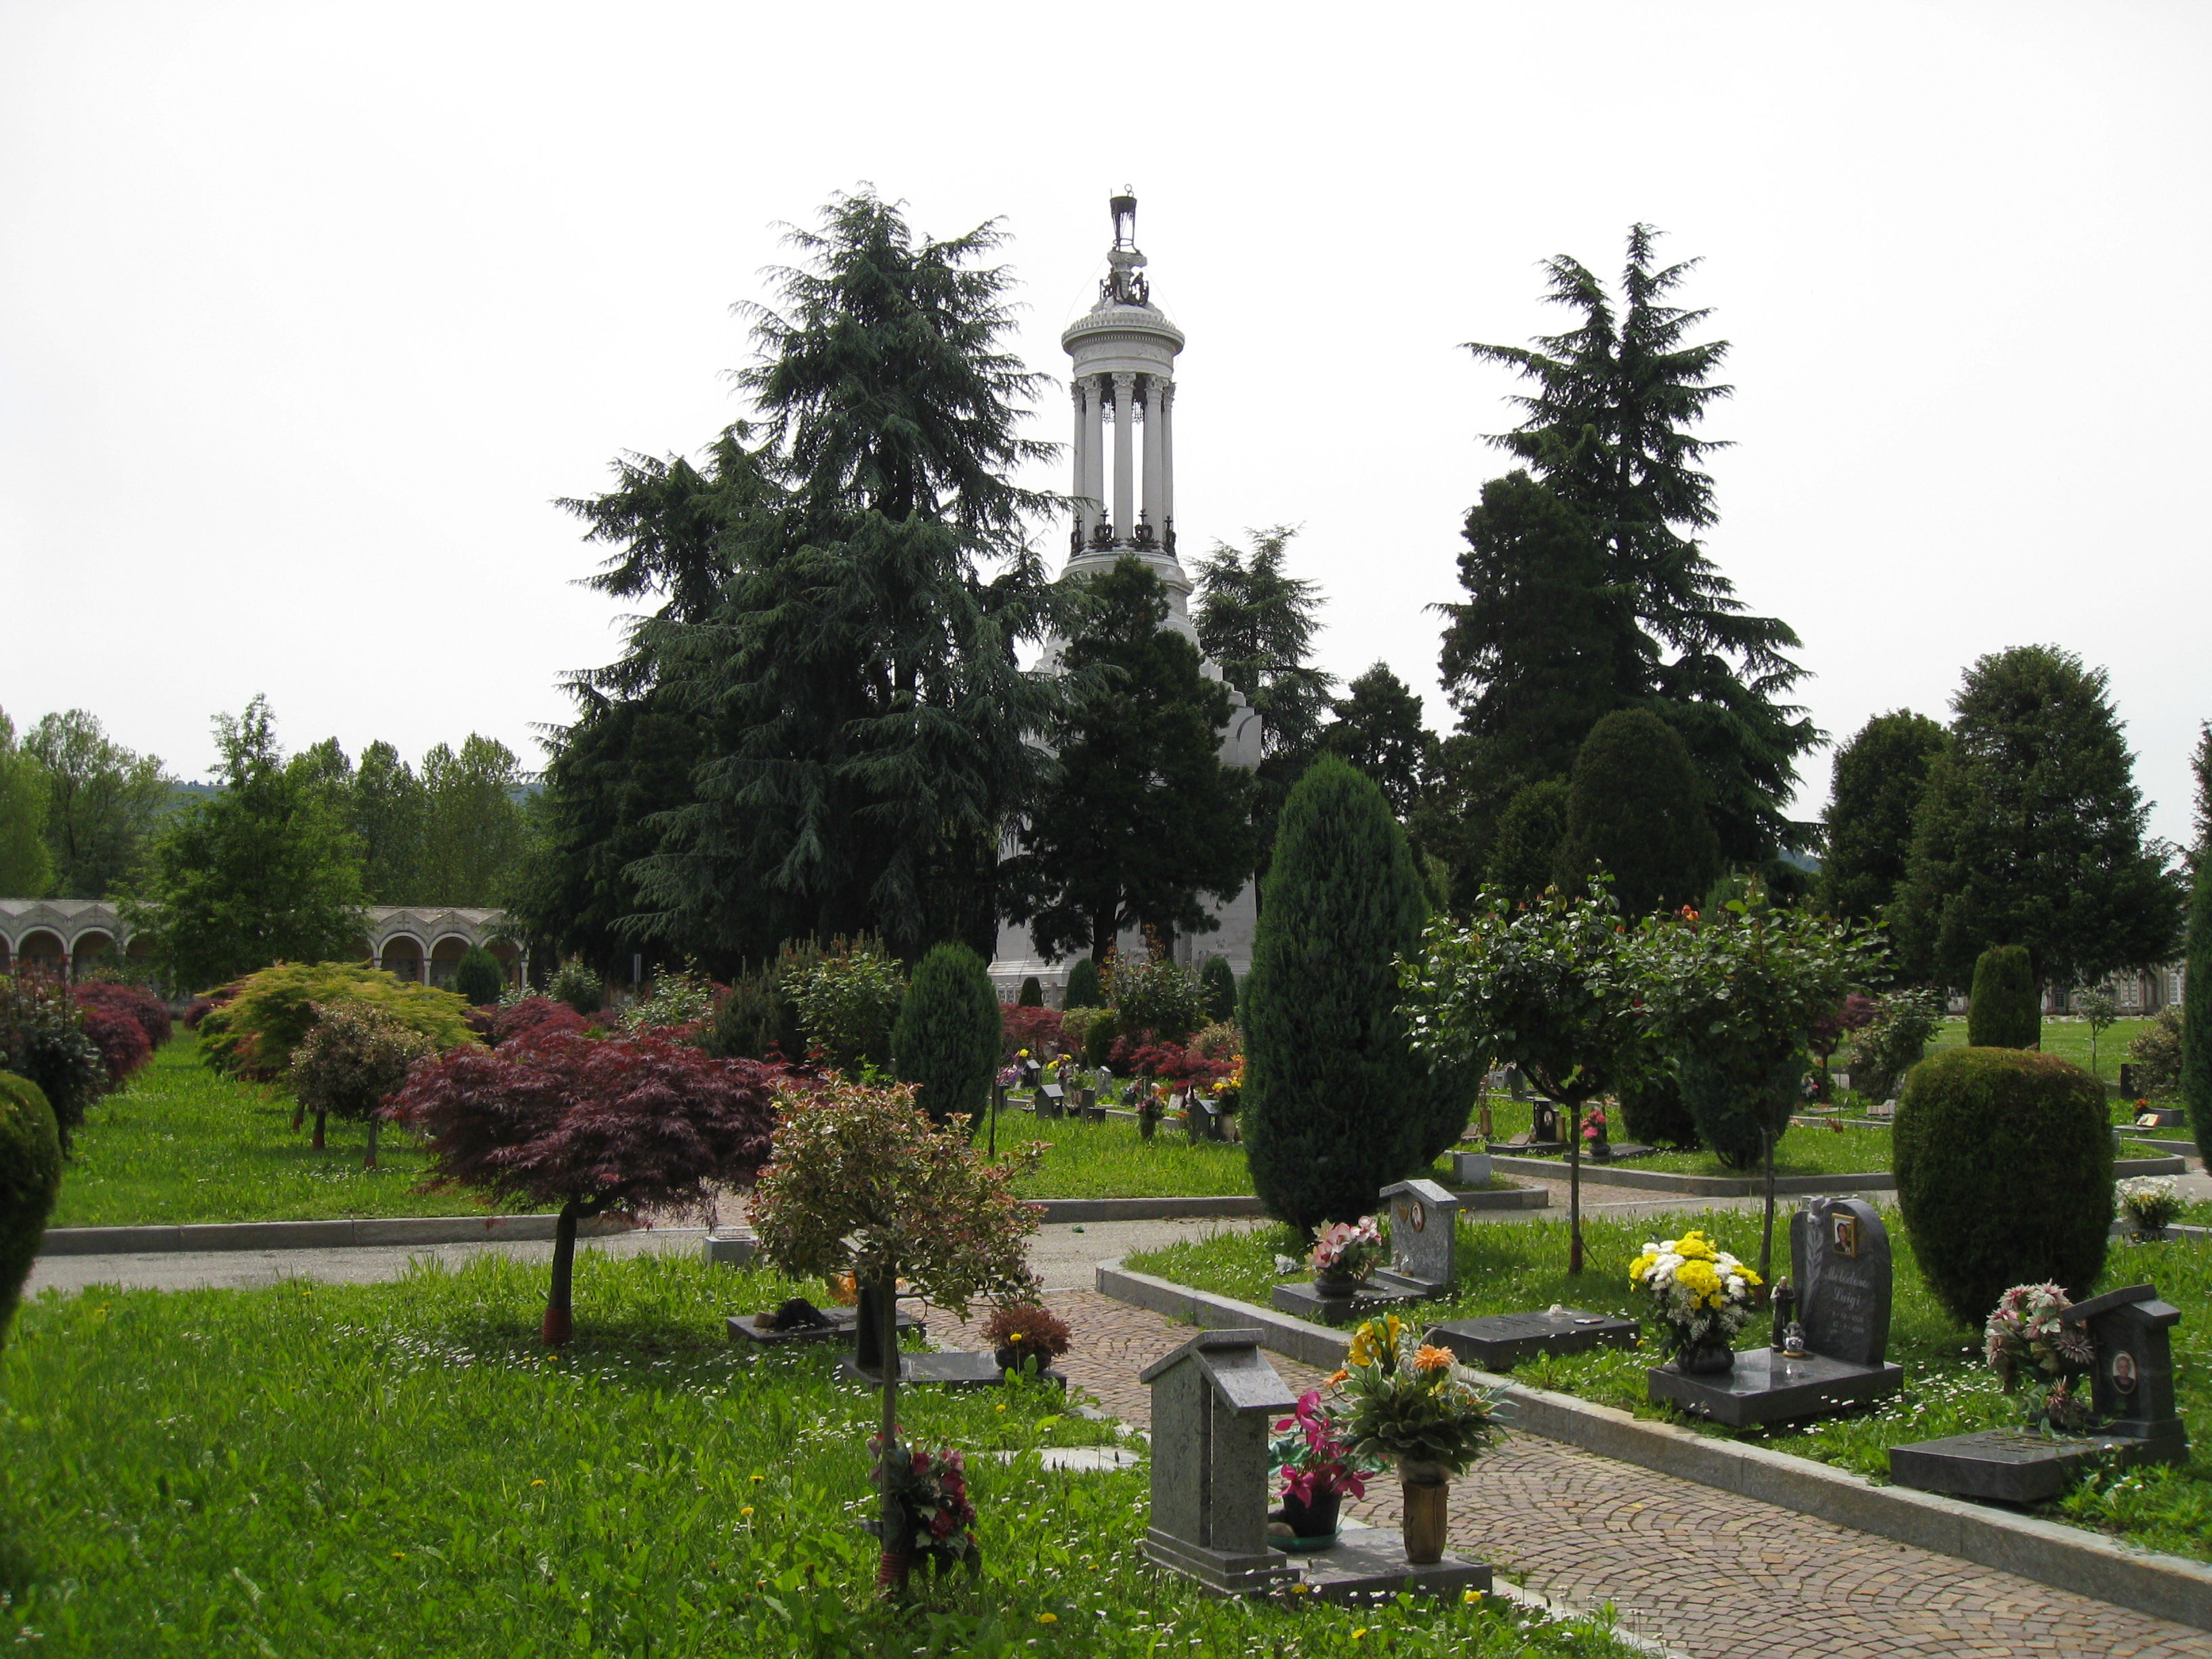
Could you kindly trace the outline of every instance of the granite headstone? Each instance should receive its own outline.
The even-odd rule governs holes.
[[[1261,1352],[1259,1329],[1205,1331],[1139,1373],[1152,1392],[1151,1522],[1145,1553],[1158,1565],[1185,1575],[1220,1593],[1242,1594],[1267,1590],[1296,1575],[1286,1555],[1267,1543],[1272,1419],[1294,1408],[1297,1396]]]
[[[1884,1225],[1871,1206],[1856,1198],[1824,1197],[1810,1200],[1791,1218],[1790,1240],[1798,1316],[1810,1351],[1856,1365],[1881,1365],[1885,1360],[1892,1300],[1892,1249]]]
[[[1460,1199],[1431,1180],[1416,1178],[1384,1187],[1379,1196],[1391,1228],[1392,1260],[1389,1275],[1431,1295],[1448,1294],[1456,1282],[1455,1249]]]

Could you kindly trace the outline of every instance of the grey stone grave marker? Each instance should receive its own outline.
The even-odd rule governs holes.
[[[1454,1151],[1451,1154],[1454,1178],[1464,1187],[1486,1187],[1494,1176],[1491,1153]]]
[[[1600,1346],[1633,1348],[1639,1340],[1640,1324],[1636,1319],[1593,1314],[1577,1309],[1557,1308],[1548,1311],[1511,1314],[1446,1322],[1431,1329],[1425,1340],[1450,1349],[1462,1363],[1486,1370],[1504,1370],[1522,1359],[1536,1356],[1572,1354]]]
[[[1145,1550],[1148,1559],[1224,1595],[1266,1591],[1295,1576],[1288,1557],[1266,1541],[1271,1465],[1267,1449],[1271,1421],[1294,1408],[1297,1396],[1259,1350],[1261,1333],[1255,1328],[1204,1331],[1139,1374],[1152,1390],[1151,1523]]]
[[[1419,1179],[1387,1186],[1378,1196],[1378,1212],[1389,1219],[1393,1255],[1390,1268],[1376,1270],[1365,1282],[1345,1293],[1328,1293],[1315,1281],[1276,1285],[1270,1294],[1274,1309],[1333,1325],[1346,1325],[1389,1308],[1449,1294],[1455,1285],[1455,1248],[1459,1197],[1430,1180]]]
[[[1065,1115],[1064,1110],[1066,1095],[1063,1086],[1058,1084],[1042,1085],[1036,1091],[1036,1115],[1041,1118],[1058,1119]]]
[[[1793,1275],[1808,1353],[1791,1358],[1768,1346],[1738,1353],[1731,1371],[1708,1376],[1684,1375],[1669,1364],[1647,1371],[1649,1396],[1653,1401],[1668,1401],[1732,1426],[1741,1427],[1818,1415],[1899,1391],[1903,1368],[1884,1358],[1891,1304],[1892,1252],[1885,1228],[1872,1206],[1856,1198],[1820,1198],[1808,1200],[1792,1218],[1790,1235]]]

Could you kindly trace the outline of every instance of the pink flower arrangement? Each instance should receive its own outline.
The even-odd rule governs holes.
[[[1292,1416],[1276,1421],[1269,1451],[1283,1480],[1283,1495],[1303,1504],[1311,1504],[1320,1496],[1334,1492],[1356,1499],[1364,1495],[1365,1478],[1381,1471],[1380,1461],[1355,1455],[1338,1433],[1332,1413],[1317,1389],[1309,1389],[1298,1398]]]
[[[1368,1215],[1354,1222],[1335,1222],[1322,1227],[1308,1258],[1316,1273],[1341,1273],[1364,1279],[1382,1253],[1382,1239],[1375,1218]]]

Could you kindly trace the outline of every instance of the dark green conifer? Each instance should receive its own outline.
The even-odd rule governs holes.
[[[1102,979],[1097,962],[1088,955],[1077,958],[1071,967],[1062,1002],[1063,1008],[1098,1007],[1104,1006]]]
[[[2039,1049],[2040,1046],[2040,1004],[2028,951],[2018,945],[1995,945],[1984,951],[1975,964],[1969,1004],[1967,1040],[1969,1047]]]
[[[940,1125],[955,1115],[965,1114],[971,1131],[985,1112],[1003,1038],[999,1003],[982,959],[963,944],[945,943],[933,947],[917,965],[908,985],[891,1036],[892,1068],[900,1080],[919,1085],[919,1103]]]
[[[1719,848],[1704,808],[1703,786],[1682,739],[1667,723],[1646,710],[1628,708],[1607,715],[1595,726],[1577,756],[1569,789],[1565,828],[1553,878],[1563,890],[1577,890],[1600,869],[1611,873],[1620,908],[1630,917],[1697,902],[1719,871]]]

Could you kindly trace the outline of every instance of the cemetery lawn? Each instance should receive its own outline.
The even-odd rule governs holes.
[[[2087,1070],[2092,1070],[2090,1030],[2087,1023],[2075,1017],[2045,1017],[2041,1028],[2041,1050],[2062,1056]],[[2117,1087],[2120,1063],[2128,1060],[2128,1043],[2156,1022],[2148,1018],[2124,1018],[2106,1028],[2097,1036],[2095,1076]],[[1967,1022],[1962,1018],[1946,1019],[1929,1044],[1929,1053],[1945,1048],[1966,1046]],[[1837,1069],[1848,1070],[1848,1048],[1832,1062]],[[2130,1121],[2131,1114],[2124,1114],[2118,1121]]]
[[[364,1171],[365,1126],[331,1121],[323,1152],[311,1149],[312,1124],[292,1130],[293,1099],[282,1087],[244,1082],[203,1065],[197,1036],[180,1032],[123,1090],[93,1105],[75,1143],[50,1226],[65,1227],[483,1213],[483,1206],[465,1191],[430,1194],[417,1190],[428,1174],[426,1155],[410,1135],[388,1127],[379,1134],[379,1170]]]
[[[917,1581],[911,1605],[889,1612],[871,1594],[877,1553],[855,1522],[867,1510],[872,1394],[835,1383],[827,1352],[751,1355],[724,1340],[721,1316],[807,1287],[672,1256],[608,1258],[587,1249],[578,1261],[575,1344],[552,1358],[535,1340],[545,1268],[495,1256],[378,1285],[284,1285],[256,1291],[49,1292],[23,1308],[0,1359],[0,1641],[52,1654],[313,1654],[322,1659],[400,1654],[779,1655],[1354,1655],[1627,1656],[1595,1629],[1530,1622],[1496,1601],[1346,1610],[1212,1601],[1142,1563],[1148,1474],[1044,1472],[1037,1448],[1113,1441],[1112,1425],[1080,1419],[1042,1390],[915,1392],[902,1400],[906,1428],[920,1444],[966,1449],[984,1553],[980,1577]]]
[[[2020,1423],[2021,1401],[2003,1395],[1981,1361],[1979,1334],[1953,1325],[1923,1286],[1894,1206],[1881,1206],[1894,1248],[1895,1279],[1888,1358],[1905,1366],[1905,1393],[1878,1409],[1778,1430],[1735,1431],[1647,1401],[1644,1370],[1662,1358],[1652,1346],[1531,1361],[1514,1370],[1514,1380],[1719,1435],[1751,1440],[1886,1480],[1889,1445]],[[2051,1517],[2113,1532],[2154,1548],[2212,1561],[2212,1239],[2139,1245],[2114,1241],[2098,1290],[2149,1281],[2183,1313],[2172,1334],[2178,1397],[2193,1449],[2186,1466],[2089,1479],[2043,1511]],[[1688,1212],[1633,1223],[1585,1218],[1586,1270],[1579,1279],[1566,1274],[1568,1234],[1564,1221],[1486,1222],[1459,1229],[1456,1260],[1462,1292],[1422,1306],[1428,1321],[1567,1306],[1636,1318],[1642,1311],[1627,1285],[1626,1266],[1647,1240],[1701,1227],[1723,1247],[1755,1263],[1761,1223],[1757,1212]],[[1267,1307],[1273,1285],[1303,1275],[1277,1275],[1274,1255],[1303,1255],[1303,1243],[1285,1227],[1223,1233],[1128,1257],[1129,1268]],[[1777,1206],[1777,1272],[1786,1272],[1788,1203]],[[1755,1317],[1738,1346],[1763,1346],[1765,1333]]]
[[[1017,1181],[1016,1192],[1027,1198],[1168,1197],[1249,1194],[1252,1185],[1242,1144],[1192,1140],[1180,1125],[1161,1122],[1151,1141],[1144,1140],[1134,1121],[1114,1116],[1097,1124],[1073,1118],[1043,1119],[1018,1109],[1000,1114],[996,1127],[1000,1155],[1029,1142],[1043,1142],[1047,1149],[1040,1164]],[[987,1146],[988,1130],[978,1133],[974,1144],[980,1149]]]
[[[1775,1162],[1777,1176],[1846,1175],[1888,1171],[1892,1167],[1892,1132],[1887,1125],[1863,1126],[1827,1119],[1796,1121],[1777,1144]],[[1764,1174],[1759,1165],[1746,1170],[1728,1168],[1711,1152],[1662,1151],[1620,1161],[1619,1169],[1758,1181]],[[2122,1158],[2146,1158],[2169,1156],[2162,1148],[2123,1141],[2117,1151]],[[1582,1175],[1585,1182],[1603,1182],[1607,1165],[1585,1158]],[[1565,1179],[1566,1160],[1562,1154],[1549,1159],[1559,1166],[1557,1179]]]

